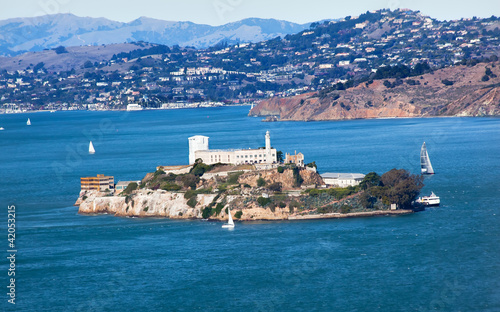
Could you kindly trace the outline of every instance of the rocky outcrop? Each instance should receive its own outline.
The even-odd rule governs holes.
[[[92,191],[82,192],[75,205],[79,205],[79,213],[88,215],[107,214],[124,217],[158,217],[174,219],[201,219],[203,209],[216,199],[217,194],[197,194],[198,204],[193,208],[187,205],[182,193],[171,193],[159,190],[155,191],[144,190],[136,193],[132,196],[111,196],[107,193]],[[298,212],[292,212],[288,206],[283,208],[277,207],[262,207],[253,201],[245,203],[246,194],[232,195],[216,200],[217,203],[224,203],[224,207],[219,214],[210,216],[209,220],[227,221],[228,217],[225,208],[229,207],[234,220],[245,221],[272,220],[300,220],[359,217],[406,214],[415,212],[411,210],[382,211],[378,210],[366,212],[312,214],[308,211]],[[239,219],[234,215],[240,211]]]
[[[84,214],[113,214],[117,216],[138,217],[165,217],[173,219],[201,218],[201,209],[211,203],[216,194],[198,194],[197,197],[198,204],[193,208],[187,205],[187,200],[184,198],[183,193],[176,193],[159,190],[154,191],[150,190],[141,190],[128,196],[110,196],[106,193],[91,191],[81,193],[79,198],[75,204],[79,204],[79,213]]]
[[[271,170],[252,171],[244,173],[240,176],[238,182],[242,184],[247,184],[253,187],[257,187],[257,180],[262,177],[266,181],[267,185],[280,182],[283,190],[291,190],[296,188],[295,184],[295,179],[294,175],[293,170],[287,169],[282,173],[277,172],[277,170],[273,169]],[[316,172],[304,169],[300,169],[299,173],[303,180],[302,185],[305,186],[318,186],[323,184],[323,181],[320,175]]]
[[[309,93],[287,98],[272,98],[261,102],[250,111],[249,116],[279,116],[279,120],[292,120],[303,121],[407,117],[460,116],[500,116],[500,72],[498,62],[477,65],[472,67],[464,66],[458,66],[443,69],[417,77],[412,77],[400,80],[395,87],[389,88],[384,85],[385,80],[376,80],[369,84],[361,84],[356,87],[341,91],[333,91],[327,94]],[[488,67],[494,73],[488,77],[489,81],[482,81]],[[385,79],[393,85],[397,79]],[[453,85],[444,85],[445,80],[452,81]]]

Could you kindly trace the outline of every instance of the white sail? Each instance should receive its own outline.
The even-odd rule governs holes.
[[[92,141],[90,141],[89,146],[89,152],[90,154],[94,154],[95,152],[95,151]]]
[[[229,206],[228,209],[228,224],[234,226],[234,224],[231,213],[229,209]]]
[[[31,122],[29,118],[28,117],[27,124],[27,125],[31,125]]]
[[[434,171],[429,158],[425,142],[424,142],[422,146],[420,155],[421,169],[421,173],[424,174],[434,174]]]
[[[222,228],[234,228],[234,224],[231,214],[229,207],[227,208],[228,210],[228,220],[227,224],[222,225]]]

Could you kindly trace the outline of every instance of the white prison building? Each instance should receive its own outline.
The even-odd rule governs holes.
[[[198,159],[202,159],[203,163],[208,164],[222,163],[235,164],[272,164],[277,162],[277,153],[276,149],[271,148],[271,144],[269,131],[267,131],[265,137],[265,149],[238,149],[216,150],[210,150],[208,142],[209,138],[205,136],[194,136],[189,138],[189,161],[191,165]]]

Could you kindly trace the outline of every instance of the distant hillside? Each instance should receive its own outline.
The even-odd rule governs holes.
[[[302,25],[280,20],[251,18],[219,26],[202,25],[189,22],[174,22],[142,17],[128,23],[123,23],[101,18],[80,17],[70,14],[57,14],[31,18],[17,18],[0,21],[0,55],[11,56],[30,51],[37,51],[54,48],[61,45],[66,47],[71,46],[111,44],[141,41],[169,45],[192,46],[198,48],[205,48],[226,40],[229,44],[241,42],[258,42],[299,32],[308,28],[309,24]]]
[[[277,116],[281,120],[300,120],[307,121],[375,118],[410,117],[454,116],[500,116],[500,66],[499,61],[471,66],[457,66],[443,69],[415,77],[400,79],[373,80],[372,84],[368,82],[346,90],[338,90],[327,93],[309,93],[287,98],[280,98],[276,97],[263,101],[249,112],[249,116]]]
[[[196,105],[203,102],[236,103],[252,103],[271,98],[258,114],[280,115],[282,119],[301,119],[310,120],[385,117],[395,116],[480,115],[498,114],[496,88],[487,85],[499,83],[498,60],[500,56],[500,18],[492,17],[485,19],[463,19],[455,21],[439,21],[415,11],[405,10],[379,10],[340,20],[312,23],[308,29],[292,34],[255,43],[235,44],[218,44],[205,49],[164,45],[139,41],[115,44],[57,47],[37,52],[29,52],[11,57],[0,57],[0,107],[31,109],[42,107],[53,109],[122,108],[129,103],[140,103],[146,107],[157,108],[164,104],[183,105]],[[273,20],[262,24],[262,20],[248,20],[219,27],[219,34],[232,27],[236,29],[257,27],[266,32],[276,31]],[[117,27],[113,22],[101,28],[102,20],[93,19],[96,33],[104,34]],[[82,38],[89,33],[77,31],[80,26],[68,27],[70,33],[80,33],[77,37]],[[148,24],[156,21],[148,19],[140,19],[128,26]],[[483,105],[482,95],[493,97],[488,107]],[[486,72],[485,66],[490,66],[492,74],[482,80]],[[52,36],[53,44],[74,39],[69,38],[57,40]],[[51,32],[40,26],[41,37]],[[210,42],[215,35],[207,33],[204,38]],[[457,100],[457,110],[453,110],[449,104]],[[73,19],[72,15],[59,15],[56,17]],[[186,23],[186,37],[192,36]],[[283,108],[275,106],[282,101],[286,104]],[[14,27],[8,35],[22,27]],[[454,77],[459,71],[464,77]],[[60,27],[59,22],[50,27]],[[250,30],[243,32],[249,36]],[[42,42],[47,45],[52,41]]]
[[[155,45],[144,43],[139,44],[129,43],[116,44],[91,46],[77,46],[65,48],[66,53],[58,53],[53,49],[36,52],[30,52],[11,57],[0,57],[0,70],[17,70],[32,67],[36,64],[43,63],[46,70],[53,72],[68,71],[74,68],[78,70],[88,61],[95,63],[95,62],[108,61],[115,54],[145,49],[155,46]]]

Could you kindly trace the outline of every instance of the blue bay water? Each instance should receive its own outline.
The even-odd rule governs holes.
[[[264,123],[258,118],[247,117],[248,107],[184,110],[125,112],[67,112],[0,115],[0,166],[0,200],[2,215],[0,241],[2,247],[0,309],[22,311],[113,311],[117,310],[214,311],[500,311],[500,118],[453,118],[362,120],[331,122],[294,122]],[[270,131],[273,148],[287,152],[303,152],[307,162],[315,160],[321,172],[384,172],[393,168],[404,168],[418,174],[420,145],[426,141],[430,157],[437,174],[425,179],[424,195],[433,191],[441,197],[442,206],[408,216],[292,222],[269,222],[237,223],[235,231],[224,231],[217,222],[119,218],[108,215],[93,217],[79,215],[73,204],[79,193],[79,177],[101,173],[115,176],[115,181],[140,179],[158,165],[186,164],[188,160],[188,137],[197,134],[210,136],[210,148],[243,148],[263,146],[266,129]],[[7,304],[7,207],[10,203],[16,205],[16,295],[16,307]],[[89,139],[93,141],[97,154],[87,155]],[[29,116],[33,126],[25,126]]]

